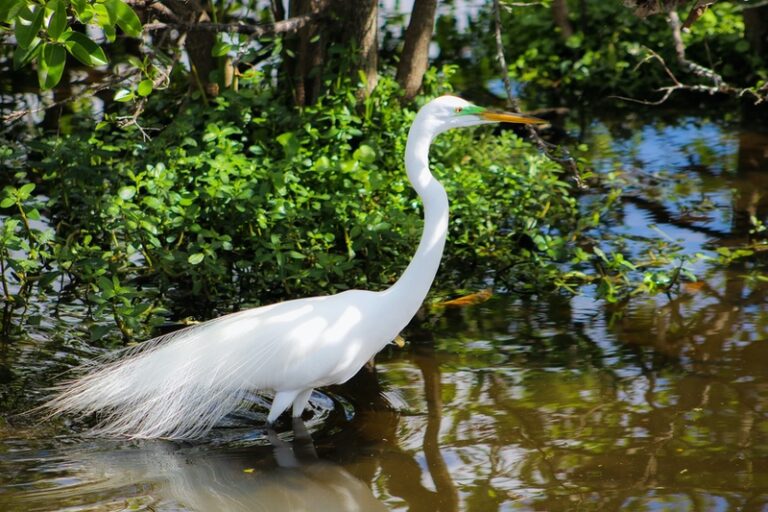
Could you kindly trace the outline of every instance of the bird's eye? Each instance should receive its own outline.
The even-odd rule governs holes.
[[[454,110],[457,114],[462,112],[463,108],[461,107],[456,107]]]

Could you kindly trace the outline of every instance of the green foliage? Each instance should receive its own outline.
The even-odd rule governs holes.
[[[24,164],[32,173],[20,176],[19,182],[35,179],[42,195],[36,200],[28,187],[7,189],[2,205],[11,219],[19,217],[10,210],[41,201],[57,231],[46,238],[52,245],[46,255],[19,259],[6,250],[2,259],[17,266],[34,264],[38,276],[43,266],[53,269],[70,290],[96,310],[112,315],[126,338],[135,335],[145,322],[155,323],[170,297],[189,312],[224,310],[309,294],[330,293],[353,287],[380,289],[395,281],[412,256],[422,228],[420,205],[408,182],[403,167],[403,149],[415,108],[399,104],[397,84],[387,77],[360,106],[353,86],[322,98],[318,104],[299,111],[284,107],[258,73],[243,78],[240,91],[221,94],[210,107],[189,103],[151,142],[145,142],[135,127],[120,129],[104,123],[93,133],[41,140]],[[529,291],[551,286],[561,263],[569,260],[579,235],[599,222],[599,214],[582,216],[557,166],[537,154],[510,131],[495,134],[483,130],[450,132],[437,139],[432,150],[433,169],[445,184],[452,199],[452,222],[441,285],[448,288],[491,277],[502,283],[520,280]],[[168,105],[161,95],[154,95],[145,115],[148,123],[158,123]],[[14,288],[32,272],[21,274],[14,268]],[[8,224],[11,235],[19,239],[23,228]],[[433,71],[426,79],[432,88],[438,77]]]
[[[5,0],[0,8],[0,36],[4,32],[14,32],[17,44],[13,54],[14,70],[33,62],[37,65],[39,84],[42,89],[49,89],[57,85],[62,76],[68,53],[86,66],[103,66],[109,62],[103,49],[82,30],[81,25],[98,28],[109,42],[115,41],[118,27],[128,36],[139,37],[142,31],[142,25],[136,13],[122,0],[50,0],[46,2],[31,0]]]
[[[573,34],[566,39],[556,25],[548,1],[539,5],[511,6],[502,10],[502,36],[510,76],[522,85],[525,96],[552,103],[552,92],[574,96],[603,96],[607,93],[646,99],[656,88],[671,84],[662,66],[655,60],[647,60],[651,50],[657,52],[680,79],[694,84],[699,80],[678,67],[670,29],[663,15],[640,19],[620,1],[600,2],[584,2],[572,0],[567,3]],[[768,68],[762,58],[753,51],[745,37],[742,6],[734,2],[716,2],[684,35],[687,58],[716,70],[729,83],[749,87],[768,78]],[[494,80],[498,75],[492,6],[487,6],[478,16],[466,33],[458,32],[452,15],[439,20],[437,26],[437,39],[446,57],[452,59],[461,47],[473,49],[472,58],[462,61],[462,74],[459,80],[468,85],[476,85],[480,76],[485,80]]]

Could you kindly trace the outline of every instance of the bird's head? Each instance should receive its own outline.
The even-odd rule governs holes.
[[[501,122],[523,124],[541,124],[547,122],[538,118],[516,113],[495,111],[475,105],[459,97],[446,95],[436,98],[425,105],[418,113],[417,120],[427,126],[436,135],[449,129]]]

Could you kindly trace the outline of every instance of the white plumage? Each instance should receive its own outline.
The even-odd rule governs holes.
[[[401,331],[417,311],[430,287],[438,268],[445,242],[448,223],[448,201],[443,187],[432,176],[428,167],[429,144],[437,134],[450,128],[497,122],[538,123],[538,119],[512,114],[493,113],[453,96],[443,96],[430,102],[420,110],[410,130],[405,155],[408,177],[424,203],[424,230],[416,254],[401,278],[392,287],[380,292],[353,290],[330,296],[294,300],[235,313],[150,340],[135,348],[118,352],[108,361],[89,366],[82,376],[60,386],[58,395],[44,405],[54,413],[80,412],[100,414],[100,422],[92,433],[107,436],[124,435],[143,438],[196,438],[204,435],[224,416],[239,407],[248,391],[273,392],[275,396],[267,419],[271,424],[286,409],[293,405],[293,417],[301,416],[314,388],[345,382]]]

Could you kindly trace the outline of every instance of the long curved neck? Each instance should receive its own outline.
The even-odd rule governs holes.
[[[417,311],[429,291],[438,269],[446,240],[449,212],[448,198],[444,188],[431,174],[428,164],[429,149],[434,133],[417,118],[410,129],[405,152],[405,165],[409,180],[423,202],[424,214],[424,226],[420,242],[414,256],[401,277],[386,293],[393,295],[399,305],[398,309],[406,324]]]

